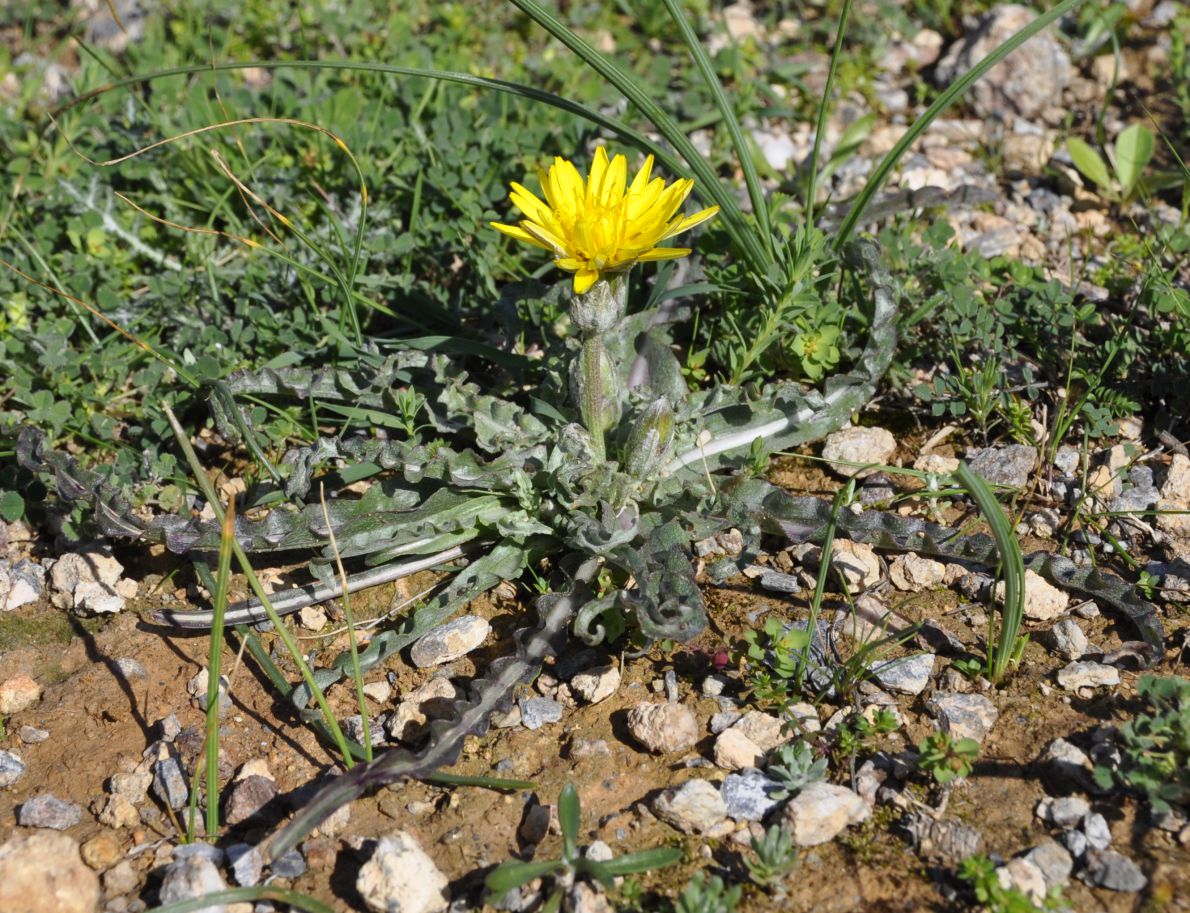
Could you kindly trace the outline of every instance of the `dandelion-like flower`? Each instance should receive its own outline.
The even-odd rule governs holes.
[[[510,200],[526,217],[515,226],[491,222],[493,229],[553,253],[557,267],[574,273],[574,293],[583,295],[599,278],[625,272],[636,263],[678,258],[688,255],[691,249],[659,246],[662,242],[709,219],[718,212],[719,206],[712,206],[687,217],[678,212],[693,188],[693,180],[683,178],[667,186],[662,178],[651,178],[654,159],[651,154],[628,186],[626,157],[618,154],[610,161],[602,146],[596,150],[590,173],[585,181],[572,162],[557,156],[548,172],[538,171],[545,202],[521,185],[513,181]]]

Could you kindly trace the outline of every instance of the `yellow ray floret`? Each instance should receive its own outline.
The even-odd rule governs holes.
[[[661,243],[715,216],[720,207],[712,206],[687,217],[679,211],[693,188],[693,180],[681,179],[667,186],[662,178],[652,178],[653,156],[649,156],[629,185],[626,158],[622,154],[609,161],[605,148],[598,148],[586,180],[571,162],[557,156],[548,171],[537,172],[544,201],[520,184],[512,182],[510,200],[525,217],[516,226],[492,222],[492,227],[507,235],[553,253],[557,267],[574,273],[574,293],[584,294],[599,278],[629,270],[635,263],[677,258],[690,254],[689,248],[661,247]]]

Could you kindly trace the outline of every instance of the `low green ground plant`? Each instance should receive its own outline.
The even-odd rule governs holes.
[[[1120,727],[1118,736],[1121,755],[1118,765],[1098,764],[1095,770],[1096,781],[1103,787],[1121,786],[1139,793],[1157,813],[1190,807],[1190,680],[1178,676],[1163,677],[1144,675],[1137,681],[1137,691],[1146,708]]]

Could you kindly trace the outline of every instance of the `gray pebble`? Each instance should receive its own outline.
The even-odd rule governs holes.
[[[883,687],[896,692],[916,696],[924,691],[929,682],[934,667],[936,656],[932,653],[925,653],[900,659],[896,659],[874,665],[871,670],[876,679]]]
[[[1089,847],[1098,850],[1105,850],[1111,845],[1112,837],[1110,829],[1104,816],[1095,812],[1090,812],[1083,819],[1083,831],[1086,836]]]
[[[144,665],[134,658],[128,657],[122,657],[115,660],[116,669],[121,677],[126,681],[137,679],[146,678],[148,673]]]
[[[1147,879],[1135,862],[1119,853],[1111,850],[1097,850],[1092,848],[1087,851],[1085,858],[1085,869],[1079,876],[1088,884],[1117,891],[1131,893],[1141,891],[1147,884]]]
[[[720,792],[726,808],[728,817],[738,821],[760,821],[780,802],[771,795],[780,790],[780,784],[753,768],[748,768],[739,773],[728,774],[721,787]]]
[[[259,848],[248,844],[237,843],[228,846],[226,852],[232,875],[238,885],[245,887],[250,887],[259,883],[262,875],[264,860]]]
[[[17,809],[17,823],[23,827],[48,828],[58,830],[64,830],[77,824],[82,820],[82,808],[76,804],[61,800],[49,794],[44,794],[29,799]]]
[[[46,741],[50,736],[50,731],[27,725],[23,725],[18,731],[18,735],[21,741],[25,744],[37,744]]]
[[[186,781],[177,758],[170,756],[156,762],[153,766],[153,782],[152,787],[154,794],[171,808],[176,811],[185,807],[189,795]]]
[[[5,788],[13,785],[23,776],[27,768],[25,764],[19,756],[13,752],[0,750],[0,788]]]
[[[300,876],[306,872],[307,868],[306,862],[298,849],[292,849],[271,864],[270,871],[275,876],[292,880]]]
[[[710,732],[717,735],[730,727],[742,717],[742,714],[736,709],[721,711],[713,715],[710,720]]]
[[[1037,462],[1037,449],[1028,445],[1015,444],[1006,446],[981,448],[967,453],[970,468],[991,483],[1009,486],[1015,488],[1023,488],[1027,485],[1029,476]]]
[[[1084,833],[1080,830],[1071,829],[1062,832],[1059,836],[1059,839],[1073,857],[1077,859],[1082,857],[1088,849],[1088,842]]]
[[[536,730],[545,725],[559,722],[563,714],[563,708],[561,704],[551,698],[523,698],[518,701],[521,715],[521,725],[530,730]]]

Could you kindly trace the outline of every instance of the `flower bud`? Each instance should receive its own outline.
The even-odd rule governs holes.
[[[571,299],[570,312],[571,320],[578,329],[585,333],[603,334],[618,325],[626,314],[627,281],[625,275],[615,275],[607,279],[598,280],[585,294],[576,295]]]
[[[667,398],[661,397],[646,408],[637,418],[626,443],[624,453],[624,464],[626,472],[639,479],[647,478],[661,464],[667,453],[673,438],[674,428],[672,408]]]

